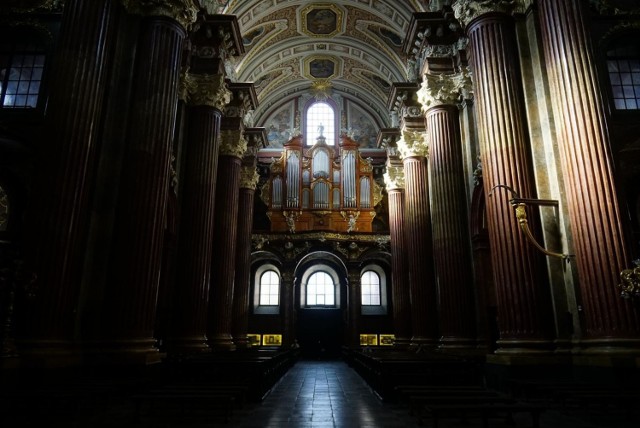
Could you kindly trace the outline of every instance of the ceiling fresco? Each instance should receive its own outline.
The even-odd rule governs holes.
[[[329,88],[323,93],[330,93],[333,98],[357,107],[360,116],[367,117],[378,127],[389,126],[389,114],[386,105],[392,82],[407,81],[407,61],[402,52],[402,43],[413,13],[427,10],[428,0],[350,0],[328,1],[280,0],[228,0],[223,13],[237,15],[246,54],[232,60],[233,78],[241,82],[254,82],[260,105],[255,113],[256,125],[262,126],[294,99],[313,96],[319,86]]]

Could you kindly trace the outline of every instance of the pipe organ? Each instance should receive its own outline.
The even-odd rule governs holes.
[[[376,195],[381,190],[373,179],[373,169],[370,161],[361,157],[357,143],[346,136],[342,136],[337,147],[327,145],[321,135],[312,147],[305,147],[302,135],[293,138],[285,144],[282,156],[271,164],[270,175],[262,191],[263,198],[267,204],[272,232],[326,231],[343,232],[371,232],[373,219],[375,215],[374,207],[378,201]]]

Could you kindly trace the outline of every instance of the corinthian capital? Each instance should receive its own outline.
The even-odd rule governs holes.
[[[405,180],[403,166],[401,165],[395,165],[387,164],[386,171],[383,176],[387,191],[401,189],[405,189]]]
[[[197,15],[199,10],[197,0],[122,0],[122,3],[128,13],[136,15],[149,16],[162,16],[170,18],[176,21],[186,29],[196,21]]]
[[[256,167],[252,166],[242,166],[240,173],[240,188],[255,190],[257,186],[259,179],[259,175],[256,169]]]
[[[409,157],[427,157],[428,155],[427,133],[423,131],[417,131],[403,130],[401,139],[396,143],[402,159]]]
[[[518,7],[518,0],[457,0],[452,6],[456,18],[466,26],[474,19],[485,14],[494,12],[511,13]]]
[[[437,75],[425,74],[421,85],[421,89],[417,92],[418,100],[422,105],[423,111],[441,105],[455,105],[459,99],[460,93],[455,75],[447,75],[441,74]]]
[[[232,97],[232,93],[228,89],[225,83],[224,75],[217,74],[213,75],[201,74],[183,73],[181,77],[179,97],[190,105],[197,106],[207,106],[216,108],[222,111],[225,105],[229,103]]]
[[[243,132],[239,130],[225,130],[221,132],[221,142],[219,156],[233,156],[242,159],[247,149],[248,144],[243,135]]]

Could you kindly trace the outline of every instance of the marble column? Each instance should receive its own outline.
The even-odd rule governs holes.
[[[436,286],[433,259],[431,220],[429,204],[429,187],[427,162],[428,150],[425,131],[408,131],[404,130],[397,145],[402,158],[405,181],[405,205],[404,214],[405,240],[407,256],[411,302],[412,334],[411,345],[433,347],[437,346],[438,325]]]
[[[360,345],[360,332],[361,304],[361,275],[359,269],[350,268],[348,273],[349,289],[349,297],[348,301],[349,309],[349,326],[348,324],[350,341],[349,345],[353,348],[358,348]]]
[[[100,134],[105,92],[109,73],[108,63],[115,35],[115,0],[68,0],[65,6],[51,79],[41,158],[37,169],[28,220],[26,255],[29,267],[35,278],[33,298],[28,300],[25,320],[19,332],[23,354],[40,352],[49,356],[61,353],[70,354],[74,334],[75,310],[78,302],[89,213],[90,186],[96,162],[96,145]]]
[[[496,0],[481,2],[470,0],[458,0],[453,6],[456,16],[465,26],[469,38],[480,142],[486,198],[487,216],[498,306],[498,327],[500,332],[497,353],[546,352],[552,348],[553,332],[550,295],[544,262],[541,255],[526,239],[519,227],[509,200],[513,195],[501,188],[493,190],[496,185],[506,185],[516,190],[522,198],[535,198],[535,185],[531,159],[529,138],[526,126],[524,102],[514,20],[511,14],[514,2],[505,0]],[[539,228],[532,223],[534,231]]]
[[[465,186],[459,112],[456,104],[465,78],[469,78],[466,72],[452,75],[425,75],[418,96],[426,113],[427,128],[430,136],[429,155],[431,194],[431,214],[433,237],[433,256],[438,279],[440,344],[443,349],[470,349],[476,347],[475,329],[473,280]]]
[[[242,165],[240,173],[240,184],[238,210],[241,214],[238,219],[235,276],[232,331],[233,341],[237,348],[248,348],[248,343],[247,335],[248,331],[249,311],[250,302],[249,295],[251,288],[251,238],[253,222],[254,196],[259,177],[256,169],[255,159],[248,165]]]
[[[632,301],[621,299],[617,286],[620,282],[620,272],[631,264],[623,229],[623,220],[614,178],[614,164],[607,124],[607,108],[600,94],[607,92],[600,88],[595,56],[591,43],[584,2],[576,0],[557,1],[539,0],[539,13],[543,44],[560,128],[559,144],[561,149],[563,173],[580,285],[584,338],[581,342],[591,352],[638,352],[640,345],[640,311]]]
[[[181,354],[202,351],[208,349],[206,335],[209,286],[211,277],[211,262],[213,250],[214,210],[218,159],[221,112],[224,106],[229,101],[231,94],[225,86],[224,75],[188,74],[183,75],[181,96],[187,104],[187,130],[183,153],[185,159],[182,174],[183,186],[178,244],[177,285],[173,290],[170,330],[165,340],[168,354]]]
[[[409,347],[411,340],[411,313],[410,294],[407,267],[407,253],[405,243],[405,228],[404,221],[405,187],[403,166],[396,155],[394,160],[389,150],[389,158],[384,176],[388,196],[389,212],[390,240],[391,250],[393,310],[394,333],[395,337],[394,346],[401,348]]]
[[[158,4],[147,2],[122,0],[128,12],[135,15],[141,15],[139,40],[137,46],[130,120],[121,175],[122,187],[119,194],[110,266],[103,308],[103,331],[94,356],[99,359],[106,354],[111,354],[110,362],[150,363],[160,360],[154,337],[154,328],[167,200],[169,188],[171,150],[177,109],[180,64],[186,27],[195,20],[197,10],[190,1],[174,1]]]
[[[238,223],[239,191],[242,158],[247,148],[247,143],[241,130],[223,130],[221,134],[221,140],[215,199],[216,210],[215,215],[211,280],[209,296],[208,324],[207,333],[209,344],[214,351],[234,350],[235,346],[233,342],[231,332],[235,269],[236,263],[236,250]]]

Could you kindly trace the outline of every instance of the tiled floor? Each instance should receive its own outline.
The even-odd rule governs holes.
[[[382,403],[359,376],[342,361],[300,361],[292,368],[262,403],[248,406],[238,412],[228,426],[241,428],[290,427],[342,427],[347,428],[368,427],[375,428],[410,427],[420,426],[416,418],[410,415],[407,408],[398,404]],[[624,415],[617,412],[610,414],[607,410],[595,409],[587,415],[583,411],[561,410],[548,410],[542,413],[540,423],[541,428],[593,428],[597,427],[618,428],[637,428],[640,424],[638,420],[630,420]],[[490,427],[531,427],[532,423],[530,415],[516,415],[515,424],[510,425],[501,420],[490,420]],[[463,427],[467,428],[482,427],[481,421],[462,421],[454,419],[441,421],[439,428]],[[425,421],[424,427],[433,427],[432,421]]]

